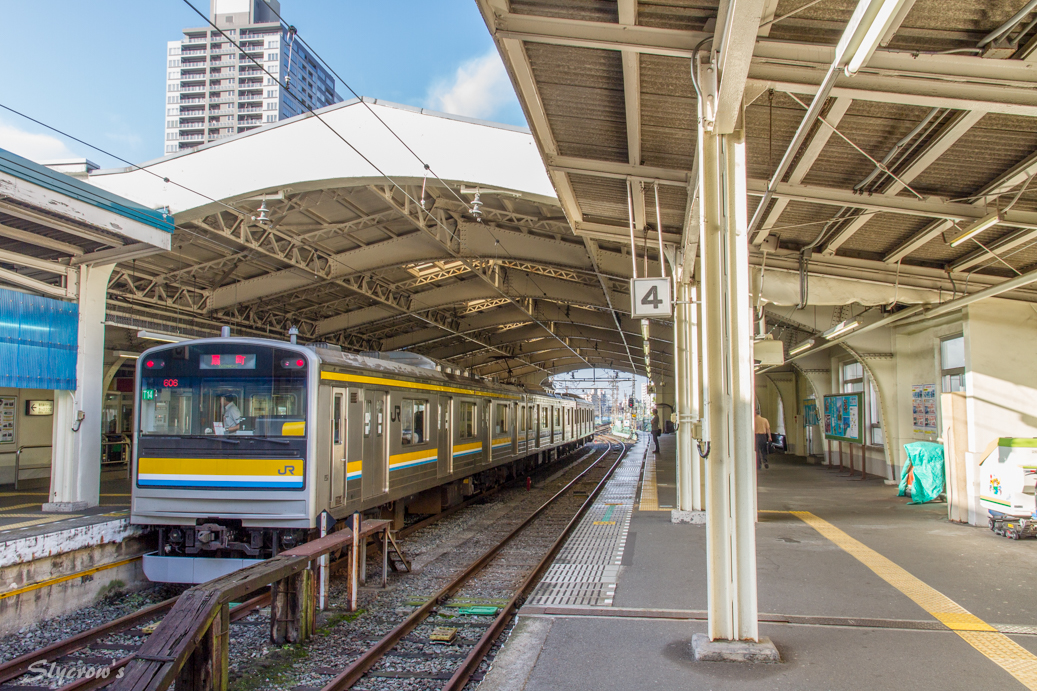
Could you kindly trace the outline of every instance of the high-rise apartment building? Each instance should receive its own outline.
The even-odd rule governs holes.
[[[335,80],[279,21],[280,6],[278,0],[211,0],[210,19],[224,34],[209,26],[184,29],[182,40],[168,42],[168,60],[165,154],[189,150],[202,144],[230,136],[315,109],[342,101],[335,89]],[[250,57],[262,64],[268,75]],[[281,86],[287,81],[290,93]]]

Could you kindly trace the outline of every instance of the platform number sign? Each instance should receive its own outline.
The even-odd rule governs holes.
[[[670,282],[669,278],[660,278],[639,278],[631,279],[631,315],[636,318],[647,318],[668,317],[672,316],[672,304]]]

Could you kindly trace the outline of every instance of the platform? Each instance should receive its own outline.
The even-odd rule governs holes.
[[[910,505],[879,478],[861,482],[795,457],[771,456],[770,469],[759,472],[760,521],[757,530],[760,633],[773,639],[784,660],[781,664],[698,663],[690,653],[692,635],[706,632],[705,531],[702,525],[671,524],[668,488],[674,475],[673,435],[663,435],[659,457],[645,451],[646,439],[635,448],[574,536],[576,540],[594,527],[614,529],[608,556],[564,548],[548,575],[569,572],[568,590],[541,584],[520,612],[518,623],[480,689],[487,690],[629,689],[647,687],[673,689],[902,689],[907,684],[940,689],[1037,688],[1037,610],[1032,575],[1037,558],[1033,543],[999,538],[988,530],[948,522],[945,504]],[[590,583],[578,584],[579,574],[597,573],[607,597],[590,598]],[[599,525],[610,504],[618,527]],[[630,477],[640,475],[635,499],[629,494]],[[650,468],[655,461],[654,496]]]
[[[45,481],[31,481],[23,483],[28,486],[15,491],[11,485],[0,487],[0,541],[27,537],[109,521],[115,518],[127,516],[130,505],[130,483],[127,478],[102,480],[101,487],[100,505],[71,513],[43,513],[42,504],[48,499],[48,487]]]

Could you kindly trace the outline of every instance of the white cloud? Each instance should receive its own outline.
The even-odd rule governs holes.
[[[37,161],[79,157],[63,141],[52,135],[28,132],[10,124],[0,121],[0,147],[30,160]]]
[[[465,62],[458,67],[452,78],[438,81],[430,87],[426,101],[429,108],[444,112],[478,118],[489,119],[515,100],[514,91],[498,52],[493,48],[489,53]]]

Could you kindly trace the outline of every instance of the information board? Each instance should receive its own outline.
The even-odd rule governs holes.
[[[930,434],[935,435],[937,431],[936,390],[935,384],[912,385],[912,413],[913,429],[916,434]]]
[[[829,395],[824,396],[824,437],[829,440],[863,444],[863,392]]]
[[[809,426],[818,425],[820,421],[819,418],[816,400],[812,399],[807,399],[803,401],[804,415],[804,425]]]
[[[17,401],[17,397],[0,397],[0,444],[5,443],[15,443],[15,418]]]

